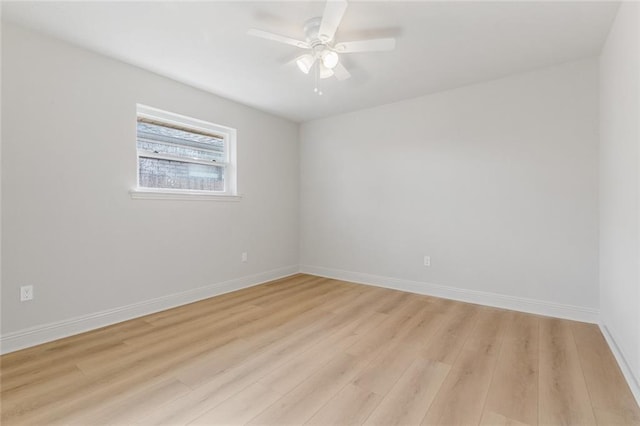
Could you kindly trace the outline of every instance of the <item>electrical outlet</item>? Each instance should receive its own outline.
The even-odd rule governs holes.
[[[429,267],[431,265],[431,261],[430,256],[425,255],[424,258],[424,265],[425,267]]]
[[[241,256],[241,260],[244,264],[245,263],[248,261],[248,256],[247,252],[243,252]]]
[[[20,289],[20,299],[21,301],[25,301],[32,300],[34,297],[34,292],[32,284],[27,286],[21,286]]]

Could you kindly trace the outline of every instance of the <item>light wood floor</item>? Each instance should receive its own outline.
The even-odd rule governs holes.
[[[298,275],[3,356],[1,360],[2,424],[248,424],[344,424],[583,425],[640,424],[640,412],[604,339],[595,325],[548,318],[304,275]]]

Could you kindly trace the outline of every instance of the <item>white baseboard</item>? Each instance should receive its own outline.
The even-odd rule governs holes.
[[[294,265],[217,283],[202,287],[141,302],[48,324],[28,328],[0,336],[0,354],[7,353],[88,331],[175,307],[252,286],[298,273],[299,269],[298,265]]]
[[[541,315],[597,324],[599,320],[599,311],[596,309],[556,303],[493,293],[474,290],[470,290],[428,283],[348,271],[308,265],[301,265],[300,272],[336,279],[371,285],[415,293],[433,296],[465,302],[512,310]]]
[[[624,354],[613,335],[604,323],[600,322],[599,327],[618,363],[635,399],[640,407],[640,378],[635,376]]]

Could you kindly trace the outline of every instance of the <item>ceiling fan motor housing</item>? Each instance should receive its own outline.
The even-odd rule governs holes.
[[[304,30],[306,41],[314,48],[319,45],[324,45],[331,40],[321,40],[319,36],[319,31],[322,19],[321,17],[316,17],[306,21],[304,26]]]

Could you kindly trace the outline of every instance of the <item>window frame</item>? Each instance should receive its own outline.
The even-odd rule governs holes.
[[[148,157],[190,163],[222,166],[224,171],[224,191],[195,190],[168,188],[142,187],[139,182],[140,174],[140,153],[137,147],[137,129],[136,133],[136,187],[129,191],[132,199],[160,199],[238,201],[242,197],[237,193],[236,140],[237,131],[233,128],[225,126],[140,104],[136,104],[136,126],[140,118],[162,125],[173,126],[187,130],[218,136],[223,140],[225,155],[224,162],[217,162],[211,163],[194,159],[182,158],[175,158],[170,154],[143,155],[144,158]]]

